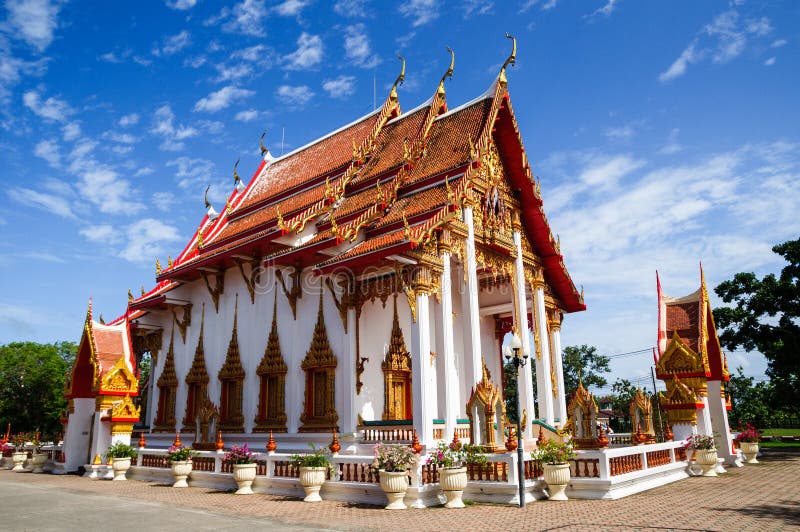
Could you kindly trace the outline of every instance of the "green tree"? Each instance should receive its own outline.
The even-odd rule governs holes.
[[[728,385],[728,390],[731,396],[732,407],[729,416],[731,424],[734,428],[747,423],[753,423],[761,426],[772,417],[773,410],[770,405],[774,403],[774,387],[768,382],[754,383],[754,378],[743,375],[743,369],[740,365],[736,370],[736,374],[731,375]]]
[[[32,342],[15,342],[0,346],[0,421],[5,429],[6,423],[11,422],[13,432],[32,431],[39,430],[44,438],[51,439],[61,432],[60,418],[66,406],[64,395],[65,380],[74,360],[77,350],[77,344],[70,342],[62,342],[51,344],[40,344]]]
[[[622,419],[630,420],[630,412],[629,410],[630,404],[637,392],[637,387],[633,385],[630,381],[626,379],[618,378],[612,385],[612,391],[614,398],[612,404],[612,408],[615,417]]]
[[[610,372],[609,358],[598,354],[594,346],[582,345],[580,346],[568,346],[563,349],[563,367],[565,391],[568,397],[577,389],[579,381],[582,380],[584,387],[594,386],[601,387],[607,385],[607,379],[602,375]]]
[[[736,273],[732,280],[725,281],[716,287],[715,291],[729,307],[721,307],[714,310],[715,322],[721,332],[719,336],[722,344],[727,349],[734,350],[741,347],[749,351],[758,350],[768,359],[767,374],[782,405],[796,412],[800,411],[800,239],[779,244],[772,248],[774,252],[785,258],[788,263],[782,270],[780,276],[769,274],[759,280],[754,273]]]

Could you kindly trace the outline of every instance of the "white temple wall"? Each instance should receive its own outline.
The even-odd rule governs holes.
[[[498,386],[502,387],[499,344],[495,336],[495,323],[492,315],[481,318],[481,344],[483,359],[491,375],[491,380]]]
[[[68,423],[63,446],[65,464],[63,468],[67,471],[74,471],[92,460],[88,455],[91,435],[93,417],[96,402],[94,398],[73,398],[74,413],[69,414]]]

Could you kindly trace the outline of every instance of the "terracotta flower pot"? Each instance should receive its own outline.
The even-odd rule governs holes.
[[[468,482],[467,475],[467,470],[465,466],[460,468],[445,468],[439,470],[439,480],[440,486],[447,500],[445,508],[464,508],[465,506],[462,500],[463,492]]]
[[[253,482],[256,476],[256,471],[257,463],[251,463],[247,464],[233,464],[233,475],[234,479],[237,483],[238,488],[235,494],[252,494],[254,493],[251,488]]]
[[[114,475],[113,480],[116,481],[126,481],[126,474],[129,469],[131,465],[131,457],[126,457],[124,458],[112,458],[112,467]]]
[[[547,484],[550,491],[549,500],[563,501],[568,499],[565,493],[565,489],[569,483],[571,476],[569,463],[564,464],[543,464],[544,475],[544,479]]]
[[[747,463],[751,464],[755,464],[759,463],[756,458],[757,454],[759,450],[759,443],[755,442],[740,442],[739,445],[741,450],[745,457]]]
[[[187,460],[185,461],[171,461],[171,470],[175,480],[172,487],[179,488],[183,488],[188,487],[187,480],[192,470],[192,460]]]
[[[715,470],[717,465],[717,453],[716,449],[711,449],[707,450],[695,450],[695,462],[702,467],[702,476],[711,477],[718,476]]]
[[[389,504],[384,508],[392,510],[407,509],[403,500],[408,487],[408,474],[406,471],[394,472],[388,472],[384,470],[379,471],[381,489],[386,493]]]
[[[304,499],[305,502],[320,502],[322,499],[319,494],[321,488],[325,481],[326,467],[300,467],[300,473],[299,480],[304,489],[306,496]]]

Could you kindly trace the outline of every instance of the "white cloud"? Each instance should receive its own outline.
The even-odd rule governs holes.
[[[130,113],[132,114],[125,115],[120,118],[117,124],[123,127],[126,127],[138,124],[140,118],[139,114],[135,113]]]
[[[75,121],[65,124],[62,128],[62,138],[66,141],[72,141],[77,139],[81,135],[81,131],[80,122]]]
[[[725,64],[740,56],[745,51],[749,37],[764,38],[773,31],[769,18],[752,19],[741,22],[739,13],[733,9],[719,14],[708,24],[704,25],[699,33],[668,69],[659,75],[659,81],[664,82],[677,78],[686,73],[688,66],[699,62],[710,57],[714,63]]]
[[[146,166],[141,168],[134,173],[134,177],[139,177],[153,174],[154,172],[153,168],[148,166]]]
[[[151,218],[147,218],[138,221],[127,227],[125,233],[125,241],[123,249],[119,253],[120,257],[131,262],[143,264],[152,262],[153,258],[166,252],[165,246],[170,243],[182,240],[176,227]]]
[[[773,41],[771,45],[769,45],[773,48],[777,48],[785,46],[788,42],[786,39],[779,39],[774,41]]]
[[[623,126],[608,128],[605,130],[604,135],[608,138],[612,140],[624,140],[632,138],[635,134],[635,131],[632,125],[628,124]]]
[[[77,219],[69,203],[65,198],[50,194],[38,192],[30,189],[16,188],[12,188],[8,192],[11,199],[21,204],[37,208],[68,219]]]
[[[334,11],[340,16],[353,18],[366,16],[366,8],[367,0],[338,0],[333,7]]]
[[[138,138],[130,134],[126,133],[119,133],[113,130],[109,130],[102,134],[104,139],[110,140],[118,143],[125,144],[133,144],[138,142],[140,140]]]
[[[0,102],[6,102],[10,95],[10,89],[18,84],[21,80],[23,76],[42,76],[46,71],[46,66],[49,60],[45,57],[34,61],[30,61],[14,57],[11,50],[11,45],[5,37],[0,32]]]
[[[160,48],[156,48],[152,50],[153,55],[160,56],[160,55],[169,56],[177,53],[188,47],[191,43],[191,36],[187,30],[184,30],[175,35],[164,38],[164,43]]]
[[[286,68],[290,70],[302,70],[312,68],[321,62],[324,48],[322,40],[318,35],[312,35],[304,31],[297,39],[297,43],[298,47],[296,51],[286,55],[283,59]]]
[[[314,97],[314,92],[309,87],[304,85],[298,86],[282,85],[277,89],[276,94],[277,98],[283,103],[290,106],[295,106],[302,107]]]
[[[95,243],[110,244],[114,244],[118,243],[122,240],[122,236],[119,231],[115,230],[114,227],[108,224],[101,224],[99,225],[92,225],[79,230],[79,233],[88,240]]]
[[[345,32],[344,47],[346,56],[354,65],[366,68],[372,68],[379,63],[379,58],[372,51],[371,46],[365,25],[360,23],[354,25],[348,26]]]
[[[234,81],[253,74],[253,69],[249,64],[243,63],[233,65],[217,64],[215,67],[219,74],[214,81],[219,82]]]
[[[298,16],[304,8],[310,4],[310,0],[285,0],[273,8],[276,13],[282,16]]]
[[[57,169],[61,167],[61,157],[59,144],[52,140],[41,140],[34,148],[34,155],[46,161],[52,167]]]
[[[155,205],[157,209],[163,212],[169,212],[172,206],[176,203],[176,199],[174,195],[170,192],[157,192],[152,195],[152,201],[153,205]]]
[[[398,11],[405,17],[412,19],[412,27],[418,27],[426,24],[436,19],[440,15],[436,0],[409,0],[404,2],[398,7]]]
[[[118,172],[110,166],[99,162],[92,158],[84,155],[76,154],[77,150],[73,150],[71,157],[70,172],[78,176],[77,187],[81,197],[93,204],[100,212],[118,215],[133,215],[143,210],[144,206],[135,199],[137,195],[129,181],[122,179]]]
[[[239,112],[234,116],[235,120],[243,122],[249,122],[257,120],[261,115],[259,111],[255,109],[244,110]]]
[[[464,18],[468,18],[474,16],[491,14],[494,6],[494,2],[490,0],[463,0],[462,7],[464,11]]]
[[[598,15],[602,15],[608,17],[612,14],[618,4],[618,0],[607,0],[606,4],[597,9],[590,14],[584,16],[584,18],[592,18]]]
[[[330,97],[339,99],[344,98],[353,94],[355,89],[354,85],[355,79],[353,76],[346,76],[342,75],[334,79],[325,80],[322,85],[323,89],[328,93]]]
[[[764,61],[764,65],[767,66],[772,66],[776,63],[776,59],[773,55],[773,57],[769,57],[768,59]]]
[[[32,90],[23,93],[23,102],[33,113],[46,120],[60,122],[65,122],[69,116],[73,114],[74,110],[64,101],[54,97],[47,98],[43,101],[38,92]]]
[[[236,59],[240,59],[245,61],[256,62],[262,59],[268,53],[268,48],[262,44],[256,45],[234,51],[231,55],[231,58]]]
[[[683,150],[683,148],[680,144],[678,140],[679,132],[680,132],[679,128],[673,128],[669,135],[667,144],[659,150],[659,153],[667,155],[671,155],[679,152]]]
[[[58,23],[57,18],[62,2],[45,0],[20,0],[16,1],[8,1],[4,4],[8,11],[8,24],[16,30],[15,35],[40,52],[44,51],[53,41],[54,33]]]
[[[175,125],[175,115],[168,104],[164,104],[155,111],[151,132],[161,136],[164,139],[159,148],[164,151],[178,151],[184,148],[183,140],[196,136],[198,132],[195,128],[183,125]]]
[[[170,8],[176,10],[187,10],[193,8],[196,4],[198,0],[167,0],[166,5]]]
[[[191,158],[182,156],[166,163],[166,167],[175,167],[175,177],[179,186],[184,189],[192,189],[199,190],[213,180],[216,172],[214,163],[208,160],[200,158]]]
[[[223,8],[218,15],[206,21],[206,25],[215,24],[221,21],[223,31],[234,33],[260,37],[265,35],[265,23],[268,13],[264,0],[244,0],[231,8],[227,7]]]
[[[235,102],[252,96],[256,93],[251,90],[243,89],[230,85],[211,93],[207,96],[197,101],[194,107],[194,112],[215,112],[228,107]]]
[[[189,67],[197,69],[206,63],[207,59],[205,56],[201,55],[193,58],[188,58],[184,59],[183,65]]]
[[[668,69],[659,75],[659,80],[663,83],[682,76],[686,71],[689,65],[697,61],[699,58],[695,50],[696,46],[696,42],[692,42],[687,47]]]

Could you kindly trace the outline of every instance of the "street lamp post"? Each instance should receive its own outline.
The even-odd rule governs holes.
[[[505,346],[504,353],[507,363],[513,363],[515,368],[517,377],[516,396],[518,408],[517,417],[517,435],[518,474],[519,500],[519,507],[525,507],[524,485],[525,487],[523,450],[522,427],[522,406],[520,398],[520,377],[521,373],[520,369],[524,367],[528,361],[529,354],[524,351],[521,358],[520,353],[522,347],[522,343],[519,335],[515,332],[510,342],[509,346]]]

